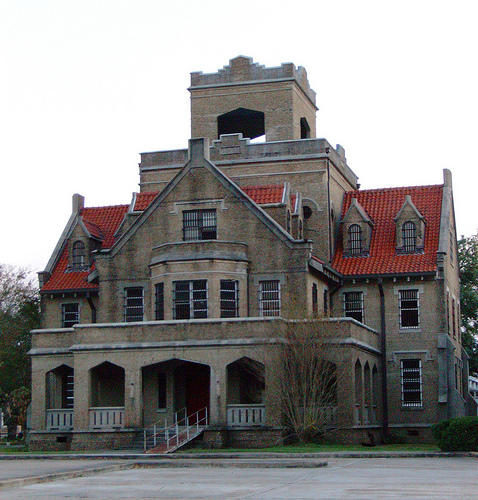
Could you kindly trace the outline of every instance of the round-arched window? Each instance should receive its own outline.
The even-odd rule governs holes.
[[[74,241],[72,252],[72,264],[73,268],[77,269],[81,268],[85,266],[86,258],[85,244],[81,241]]]

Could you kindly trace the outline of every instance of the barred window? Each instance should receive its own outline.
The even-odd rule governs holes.
[[[408,221],[403,224],[402,229],[403,252],[411,253],[416,251],[416,244],[417,240],[416,235],[416,227],[415,223],[411,221]]]
[[[402,406],[407,407],[422,407],[422,383],[421,360],[417,359],[403,359],[401,362],[401,382]]]
[[[194,280],[192,281],[179,281],[173,282],[174,289],[173,302],[173,319],[189,319],[208,318],[207,280]]]
[[[349,255],[358,255],[362,253],[362,232],[361,227],[357,224],[353,224],[348,228],[349,242]]]
[[[206,210],[193,210],[183,211],[183,241],[200,240],[208,240],[217,239],[217,230],[216,209],[208,209]]]
[[[79,307],[79,303],[67,303],[62,305],[62,325],[64,328],[68,328],[80,322],[80,318]]]
[[[400,323],[400,328],[417,328],[419,325],[419,291],[415,289],[409,290],[400,290],[399,295]]]
[[[238,281],[234,280],[221,280],[220,285],[220,301],[221,317],[226,318],[239,317],[239,292]]]
[[[155,286],[155,319],[158,320],[164,320],[164,284],[162,283],[157,283]]]
[[[124,321],[127,322],[143,321],[143,317],[144,309],[143,305],[144,301],[143,288],[141,287],[128,287],[124,289]]]
[[[317,317],[318,315],[318,288],[316,283],[312,283],[312,311],[314,316]]]
[[[259,291],[259,300],[260,316],[279,316],[281,309],[280,284],[279,280],[270,280],[266,281],[261,281]]]
[[[346,317],[350,317],[355,319],[363,324],[363,291],[357,291],[355,292],[348,292],[344,293],[344,312]]]
[[[73,269],[80,270],[86,265],[86,257],[85,244],[80,240],[74,242],[72,249],[72,265]]]

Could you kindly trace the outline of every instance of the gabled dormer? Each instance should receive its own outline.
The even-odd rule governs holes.
[[[363,256],[368,256],[372,234],[373,222],[365,210],[360,204],[356,198],[352,198],[350,206],[342,220],[342,231],[344,254],[345,257]]]
[[[404,203],[394,219],[396,227],[396,250],[398,254],[404,254],[419,253],[423,252],[425,233],[425,220],[423,216],[417,209],[412,200],[410,195],[406,195]]]

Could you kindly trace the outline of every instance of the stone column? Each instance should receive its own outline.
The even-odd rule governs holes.
[[[125,370],[125,427],[142,427],[142,384],[141,369],[136,367]]]
[[[88,430],[89,426],[89,417],[90,395],[91,390],[90,383],[90,374],[88,368],[81,365],[75,358],[74,369],[74,426],[74,430]]]
[[[44,430],[46,427],[46,375],[47,371],[38,366],[34,356],[32,359],[32,390],[31,413],[31,424],[32,430]]]
[[[210,365],[210,394],[209,423],[213,425],[226,425],[226,415],[227,393],[226,366],[220,364]]]

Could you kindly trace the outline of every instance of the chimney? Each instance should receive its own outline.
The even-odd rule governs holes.
[[[202,165],[202,160],[209,160],[210,156],[209,151],[209,138],[194,138],[189,140],[189,146],[188,157],[192,164],[198,166]]]
[[[76,214],[80,212],[84,207],[84,203],[85,199],[82,195],[75,193],[72,197],[72,213]]]

